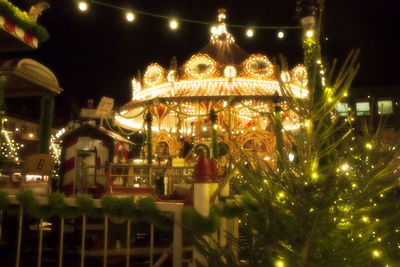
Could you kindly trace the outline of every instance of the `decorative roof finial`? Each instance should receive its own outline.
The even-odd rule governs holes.
[[[218,9],[218,14],[219,12],[218,19],[219,24],[224,23],[225,23],[226,13],[226,9],[220,8],[222,9]]]
[[[212,42],[221,41],[226,41],[230,43],[234,42],[234,38],[233,37],[227,30],[225,22],[226,16],[226,9],[219,9],[218,12],[218,25],[211,28],[212,35],[211,36],[211,40]]]

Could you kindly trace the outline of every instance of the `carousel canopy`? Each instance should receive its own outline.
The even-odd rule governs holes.
[[[143,79],[133,79],[132,83],[133,91],[132,101],[124,107],[130,108],[144,104],[153,99],[158,98],[170,99],[176,101],[198,101],[204,99],[216,97],[230,97],[235,96],[258,99],[271,96],[276,92],[280,92],[280,85],[276,77],[275,68],[266,55],[258,54],[250,55],[235,43],[233,36],[228,31],[225,23],[226,11],[220,8],[218,18],[218,25],[212,28],[211,42],[193,56],[181,67],[177,68],[176,61],[172,60],[170,69],[166,69],[156,63],[150,64],[145,71]],[[281,77],[287,87],[297,97],[306,97],[308,92],[305,88],[307,81],[307,74],[304,66],[298,65],[290,72],[282,72]]]
[[[285,70],[277,73],[275,67],[265,54],[249,54],[235,43],[234,37],[229,33],[225,23],[226,13],[224,9],[219,9],[218,24],[211,29],[211,36],[209,44],[193,55],[182,65],[178,66],[175,58],[171,61],[170,68],[165,68],[156,63],[150,64],[144,73],[143,77],[138,77],[132,80],[132,100],[119,109],[116,120],[119,124],[127,128],[139,128],[142,123],[141,115],[145,112],[146,107],[152,106],[150,110],[159,122],[159,129],[163,128],[161,122],[164,117],[180,114],[184,116],[189,115],[204,115],[209,113],[210,107],[214,109],[222,108],[240,100],[245,105],[257,107],[259,112],[269,112],[273,108],[272,102],[273,96],[277,93],[281,95],[282,87],[298,98],[308,97],[306,68],[302,65],[298,65],[290,71]],[[245,115],[252,118],[254,111],[249,110]],[[168,108],[160,107],[160,103],[165,104]],[[279,80],[276,75],[280,75]]]

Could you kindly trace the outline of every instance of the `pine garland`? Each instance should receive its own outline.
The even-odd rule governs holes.
[[[209,235],[217,231],[219,227],[219,218],[217,214],[217,208],[213,206],[210,210],[209,216],[205,217],[200,214],[192,207],[187,207],[183,208],[182,213],[182,221],[183,225],[195,232],[196,234],[203,235]]]
[[[18,26],[24,30],[32,34],[37,37],[40,42],[43,42],[49,39],[49,34],[47,30],[42,26],[36,23],[28,16],[17,7],[13,5],[7,0],[0,0],[0,15],[2,15],[13,22]]]
[[[93,199],[91,195],[81,194],[79,194],[75,196],[75,199],[77,206],[78,211],[82,214],[84,214],[89,215],[93,213],[94,209],[94,204]]]
[[[37,201],[34,196],[33,191],[29,190],[26,191],[17,193],[16,198],[18,201],[23,207],[26,212],[31,216],[35,218],[46,219],[51,218],[52,214],[50,206],[45,206],[39,205]]]

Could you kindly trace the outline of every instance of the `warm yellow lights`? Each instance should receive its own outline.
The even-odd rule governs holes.
[[[284,267],[285,265],[283,261],[282,260],[278,260],[275,262],[275,266],[278,267]]]
[[[363,218],[362,216],[362,221],[366,223],[369,221],[369,218],[365,216]]]
[[[306,36],[309,38],[313,37],[314,33],[312,30],[308,30],[306,33]]]
[[[294,78],[295,83],[299,86],[303,87],[307,85],[308,79],[308,75],[305,66],[301,64],[300,64],[296,66],[292,71]]]
[[[126,18],[128,22],[133,22],[135,18],[135,15],[131,12],[127,12],[126,14]]]
[[[246,59],[244,63],[246,72],[249,74],[258,78],[266,78],[271,77],[274,73],[274,66],[265,55],[257,54],[253,54],[247,59]]]
[[[368,142],[369,143],[365,143],[367,144],[365,145],[367,149],[371,150],[372,148],[372,144]]]
[[[235,67],[230,65],[229,65],[225,67],[224,72],[224,76],[228,78],[232,78],[236,76],[237,72]]]
[[[317,179],[318,178],[318,174],[314,172],[312,175],[313,180],[314,179]]]
[[[84,12],[88,10],[88,3],[85,1],[79,1],[78,4],[79,11],[80,10]]]
[[[341,169],[342,171],[346,171],[349,170],[350,166],[346,163],[344,163],[343,165],[342,163]]]
[[[169,26],[172,30],[176,30],[177,29],[179,25],[177,20],[174,19],[170,20],[169,25]]]
[[[283,39],[285,35],[283,31],[278,31],[277,36],[279,39]]]
[[[254,36],[254,31],[252,29],[248,29],[246,32],[246,36],[250,38]]]
[[[372,255],[374,258],[380,257],[381,256],[381,252],[378,250],[373,250]]]

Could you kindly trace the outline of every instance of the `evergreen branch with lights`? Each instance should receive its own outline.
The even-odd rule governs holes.
[[[396,266],[400,260],[400,199],[398,190],[399,164],[398,158],[400,146],[397,135],[390,138],[382,123],[375,125],[362,124],[360,129],[354,128],[352,115],[343,119],[335,110],[335,106],[346,97],[352,81],[358,70],[357,56],[359,51],[352,51],[341,68],[336,70],[336,61],[328,72],[322,61],[319,43],[319,32],[320,18],[313,17],[317,22],[304,25],[304,55],[309,78],[308,85],[310,94],[308,99],[295,99],[284,81],[280,80],[281,94],[287,100],[287,104],[303,123],[297,131],[282,131],[282,119],[280,103],[280,96],[276,98],[274,115],[270,115],[276,139],[275,159],[276,167],[263,161],[248,158],[248,164],[237,163],[235,167],[238,171],[233,183],[233,191],[240,196],[234,204],[224,204],[219,215],[225,217],[238,216],[240,220],[240,230],[247,242],[232,238],[228,239],[228,245],[224,247],[217,247],[206,239],[197,238],[195,245],[203,254],[209,263],[214,263],[218,266],[238,265],[247,266]],[[323,10],[323,1],[316,1],[322,4],[318,10]],[[283,62],[279,73],[285,70]]]

